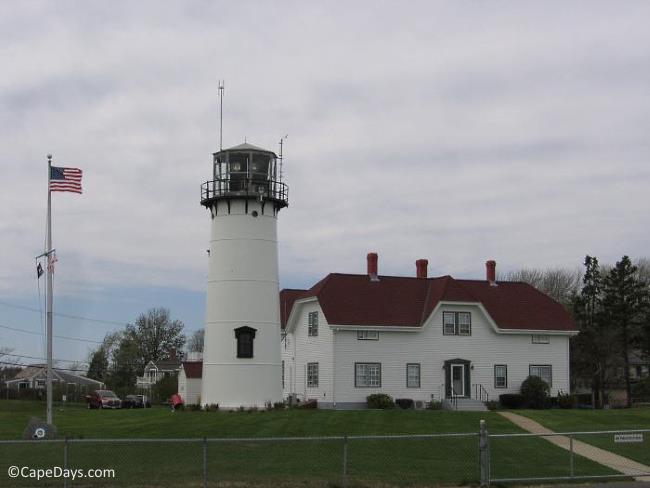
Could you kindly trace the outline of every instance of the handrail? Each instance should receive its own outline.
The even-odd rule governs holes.
[[[489,394],[488,392],[482,384],[474,384],[474,398],[482,402],[488,402],[489,400]]]
[[[264,179],[242,175],[242,178],[217,178],[207,181],[201,185],[201,204],[209,206],[213,200],[221,198],[256,198],[267,199],[276,202],[282,207],[288,206],[288,186],[282,182],[270,179]]]
[[[451,402],[454,409],[457,410],[458,408],[458,395],[453,386],[454,385],[449,385],[451,394]]]

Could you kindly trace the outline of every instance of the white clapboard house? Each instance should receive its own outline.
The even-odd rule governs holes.
[[[386,393],[397,399],[412,399],[420,406],[433,399],[449,405],[479,405],[488,400],[498,400],[500,393],[519,393],[522,382],[530,375],[540,376],[551,386],[551,395],[569,391],[569,338],[577,333],[576,327],[564,307],[528,284],[516,282],[496,282],[495,261],[486,262],[487,271],[485,280],[454,279],[450,276],[427,278],[427,260],[417,260],[415,277],[382,276],[377,273],[377,254],[369,253],[367,275],[331,273],[308,290],[282,290],[280,296],[283,331],[282,354],[282,378],[284,395],[302,400],[317,399],[321,408],[358,408],[366,405],[366,397],[373,393]]]

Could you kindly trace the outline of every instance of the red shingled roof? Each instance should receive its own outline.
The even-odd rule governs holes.
[[[398,326],[413,327],[421,326],[440,301],[481,302],[500,329],[526,330],[573,331],[577,328],[568,313],[562,305],[526,283],[514,282],[499,282],[497,287],[490,285],[488,281],[472,280],[458,280],[448,276],[424,279],[401,277],[380,276],[378,281],[371,281],[367,275],[355,275],[332,273],[308,290],[284,290],[280,293],[282,326],[285,326],[294,303],[298,299],[316,296],[329,324],[338,325]]]
[[[184,361],[182,364],[185,374],[187,378],[202,378],[202,365],[203,365],[202,361]]]

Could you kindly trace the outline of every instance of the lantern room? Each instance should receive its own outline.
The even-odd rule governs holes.
[[[243,143],[237,146],[214,153],[213,158],[214,168],[212,181],[208,181],[202,185],[202,204],[209,208],[216,200],[227,199],[258,199],[262,201],[272,201],[278,209],[288,205],[287,186],[280,181],[279,166],[280,160],[274,152],[263,149],[247,143]]]

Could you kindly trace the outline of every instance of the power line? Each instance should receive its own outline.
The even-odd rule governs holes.
[[[25,355],[16,354],[7,352],[9,353],[4,353],[4,356],[11,357],[15,357],[31,359],[46,360],[46,358],[42,357],[37,357]],[[84,364],[89,364],[89,363],[85,361],[78,360],[60,359],[56,358],[53,360],[63,362],[77,363]]]
[[[92,343],[101,344],[104,342],[89,339],[69,337],[67,336],[54,335],[52,336],[60,339]],[[0,328],[11,330],[28,334],[43,336],[44,334],[41,332],[29,331],[22,329],[6,326],[0,324]]]
[[[101,319],[92,318],[83,316],[68,314],[58,313],[53,313],[53,315],[72,319],[81,320],[99,323],[103,323],[113,325],[125,326],[130,324],[124,322],[120,322]],[[42,314],[42,311],[31,307],[17,305],[2,301],[0,301],[0,305],[6,306],[12,308],[20,309],[37,313]]]
[[[30,365],[26,365],[22,363],[17,363],[4,361],[0,361],[0,364],[10,365],[13,366],[18,366],[27,367]],[[55,370],[78,372],[80,371],[77,369],[66,368],[54,367]],[[46,369],[46,366],[34,366],[42,369]]]

